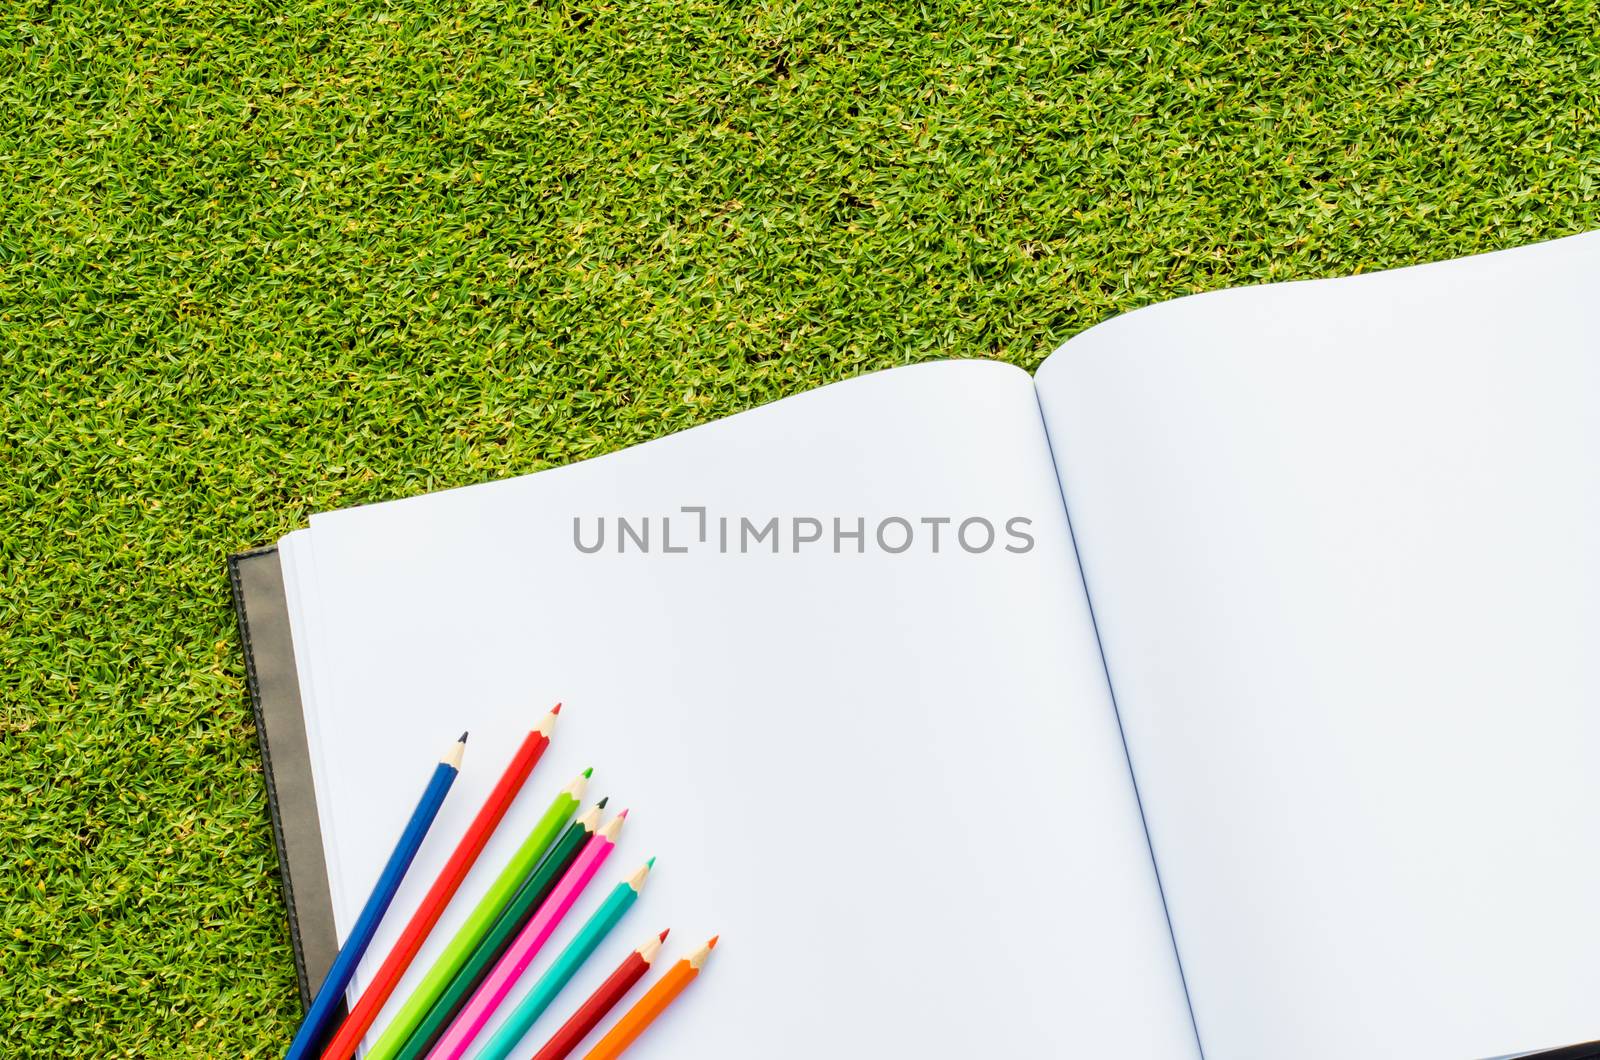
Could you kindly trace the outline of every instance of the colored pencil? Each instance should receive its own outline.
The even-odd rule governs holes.
[[[377,882],[298,1029],[285,1060],[305,1060],[314,1055],[330,1031],[336,1011],[363,956],[458,774],[467,736],[464,732],[438,764]]]
[[[641,998],[585,1056],[584,1060],[615,1060],[666,1010],[698,975],[719,940],[714,936],[706,945],[689,957],[679,961]]]
[[[513,1050],[636,901],[654,863],[653,857],[631,877],[618,884],[526,996],[514,1009],[496,1033],[478,1053],[475,1060],[507,1060]]]
[[[455,935],[366,1055],[366,1060],[393,1060],[488,935],[498,918],[510,905],[519,888],[530,879],[580,805],[591,771],[587,770],[560,791]],[[571,843],[573,857],[589,835],[580,830]],[[551,877],[551,887],[559,877],[558,872]]]
[[[427,1060],[460,1060],[501,1002],[541,949],[612,851],[628,811],[624,810],[594,836],[535,915],[525,926],[429,1054]]]
[[[321,1060],[347,1060],[354,1052],[433,929],[548,746],[561,707],[558,703],[527,735],[452,854],[375,975],[322,1054]]]
[[[603,800],[567,828],[528,880],[523,883],[477,948],[470,955],[456,976],[448,984],[397,1054],[397,1060],[419,1060],[426,1055],[482,980],[509,946],[523,926],[550,894],[591,839],[599,826],[601,810],[608,800]]]
[[[631,953],[607,979],[579,1008],[544,1046],[534,1055],[533,1060],[565,1060],[648,972],[669,934],[670,928]]]

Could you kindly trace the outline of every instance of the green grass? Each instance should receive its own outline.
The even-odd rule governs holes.
[[[247,0],[222,19],[197,0],[18,0],[0,18],[0,1009],[0,1056],[262,1056],[282,1052],[297,1016],[297,998],[223,558],[304,524],[309,512],[539,469],[614,449],[848,375],[932,357],[992,357],[1032,367],[1058,342],[1113,313],[1195,290],[1420,262],[1568,234],[1600,221],[1600,55],[1595,4],[1192,4],[935,2],[503,4],[468,0]]]

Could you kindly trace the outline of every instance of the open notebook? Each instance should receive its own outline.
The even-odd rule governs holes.
[[[661,859],[638,907],[524,1044],[530,1053],[629,949],[668,925],[682,948],[720,931],[724,944],[698,985],[635,1050],[641,1060],[854,1057],[1123,1057],[1159,1060],[1474,1060],[1600,1037],[1600,234],[1395,272],[1227,291],[1150,307],[1083,332],[1030,375],[999,363],[963,361],[904,367],[837,384],[603,458],[531,476],[316,516],[277,546],[299,706],[310,785],[291,783],[307,877],[341,933],[355,917],[441,745],[470,728],[467,765],[356,982],[360,990],[531,722],[559,699],[567,704],[552,749],[395,998],[403,998],[556,788],[585,766],[631,821],[611,869],[532,971],[536,976],[612,881],[652,854]]]

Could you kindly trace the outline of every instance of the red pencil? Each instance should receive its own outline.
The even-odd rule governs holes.
[[[583,1004],[531,1060],[563,1060],[571,1054],[605,1017],[647,973],[669,933],[670,928],[630,954],[605,982]]]
[[[557,704],[529,733],[369,985],[321,1055],[321,1060],[349,1060],[401,979],[548,746],[561,705]]]

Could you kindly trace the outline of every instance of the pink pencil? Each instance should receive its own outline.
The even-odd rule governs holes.
[[[545,944],[614,848],[616,838],[627,815],[626,809],[592,837],[542,905],[513,941],[427,1056],[427,1060],[459,1060]]]

